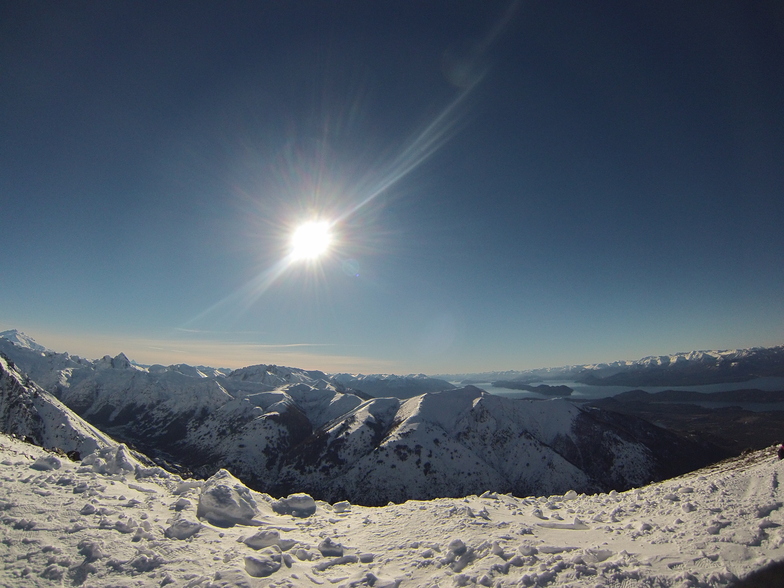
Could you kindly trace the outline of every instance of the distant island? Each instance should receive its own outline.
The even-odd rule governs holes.
[[[501,380],[492,382],[493,387],[498,387],[510,389],[530,391],[547,396],[558,397],[564,397],[569,396],[573,393],[573,389],[565,385],[557,385],[553,386],[544,384],[534,386],[525,381],[513,380]]]

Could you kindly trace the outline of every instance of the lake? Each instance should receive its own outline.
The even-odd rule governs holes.
[[[784,377],[765,377],[739,383],[728,383],[693,386],[642,386],[638,387],[618,386],[595,386],[567,380],[551,380],[535,382],[529,382],[533,385],[544,384],[553,386],[565,385],[575,390],[569,398],[575,400],[590,400],[614,396],[623,392],[637,389],[652,393],[671,390],[693,391],[707,393],[746,389],[756,389],[770,391],[784,390]],[[712,408],[719,408],[729,406],[739,406],[754,411],[784,410],[784,405],[780,403],[745,403],[707,402],[699,401],[691,403]],[[513,398],[528,398],[537,399],[548,398],[536,393],[522,390],[515,390],[493,386],[490,382],[473,384],[491,394]],[[453,382],[458,388],[463,385],[458,382]]]

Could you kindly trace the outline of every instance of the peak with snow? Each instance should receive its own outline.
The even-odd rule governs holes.
[[[373,374],[369,375],[340,373],[332,375],[331,380],[336,383],[341,385],[348,389],[357,390],[374,397],[385,397],[408,398],[429,392],[435,392],[452,389],[454,385],[447,381],[429,377],[423,374],[400,376],[389,374]]]
[[[5,339],[20,347],[40,352],[45,352],[49,350],[36,342],[30,337],[16,329],[13,329],[0,332],[0,339]]]
[[[543,382],[555,380],[564,380],[605,386],[614,385],[632,387],[657,386],[691,386],[722,383],[743,382],[762,377],[784,377],[784,346],[714,351],[692,351],[663,356],[650,356],[634,361],[618,361],[606,363],[575,365],[520,371],[491,372],[467,374],[453,374],[440,376],[455,381],[472,382],[517,381],[523,383]]]
[[[106,355],[95,363],[95,367],[98,369],[130,369],[143,370],[131,362],[124,353],[120,353],[113,358],[109,355]]]
[[[319,387],[325,387],[328,383],[329,377],[321,371],[299,369],[273,365],[254,365],[234,370],[226,377],[233,381],[260,384],[271,390],[288,384],[305,383]]]
[[[30,439],[33,443],[48,448],[58,448],[66,452],[74,451],[83,454],[89,454],[99,448],[116,444],[106,435],[86,423],[58,400],[41,388],[18,370],[15,365],[0,354],[0,431]]]
[[[720,383],[743,382],[762,377],[784,377],[784,346],[768,348],[756,348],[736,350],[708,351],[695,351],[664,356],[649,357],[633,362],[611,364],[604,366],[585,366],[578,376],[577,380],[590,384],[637,386],[690,386]]]

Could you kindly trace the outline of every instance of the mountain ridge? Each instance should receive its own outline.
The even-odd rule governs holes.
[[[784,345],[771,347],[755,347],[745,349],[694,351],[658,356],[649,356],[636,360],[628,360],[591,364],[580,364],[528,370],[453,374],[438,374],[434,376],[464,383],[491,382],[504,380],[530,384],[555,380],[568,380],[590,385],[639,387],[644,386],[689,386],[719,383],[744,382],[761,377],[784,377]]]
[[[619,490],[685,472],[716,460],[710,449],[644,423],[629,427],[629,419],[561,400],[545,401],[506,398],[489,394],[472,386],[403,398],[362,397],[322,372],[266,365],[251,366],[212,377],[182,368],[150,370],[134,365],[122,354],[93,362],[25,348],[0,339],[0,347],[33,377],[50,383],[52,393],[88,422],[172,469],[207,477],[225,466],[252,488],[280,495],[301,490],[326,499],[348,499],[356,503],[371,504],[495,491],[529,494],[538,492]]]

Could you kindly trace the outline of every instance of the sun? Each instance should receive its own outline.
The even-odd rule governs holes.
[[[320,257],[327,252],[332,241],[329,222],[321,221],[309,221],[299,226],[293,233],[291,239],[291,255],[294,260],[314,260]]]

